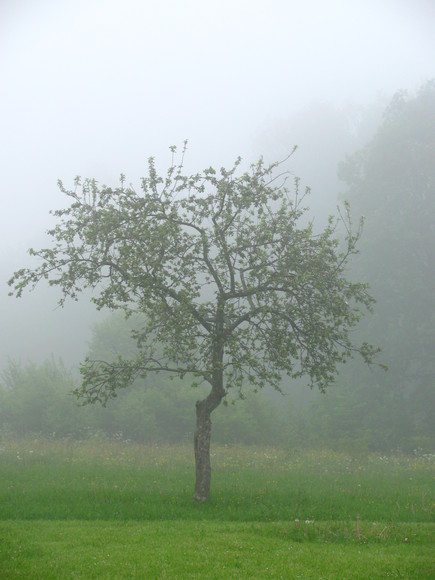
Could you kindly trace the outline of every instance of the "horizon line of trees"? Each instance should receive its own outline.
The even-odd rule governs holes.
[[[162,376],[137,381],[134,385],[123,391],[104,408],[95,405],[79,406],[71,393],[77,386],[79,378],[74,371],[53,357],[39,364],[10,362],[0,379],[0,436],[19,437],[36,436],[81,439],[96,437],[118,438],[143,443],[164,443],[173,444],[193,441],[194,403],[200,394],[186,380],[180,384]],[[264,392],[250,393],[244,401],[236,400],[216,412],[213,420],[214,442],[222,444],[266,445],[297,449],[324,448],[350,452],[432,452],[435,446],[433,425],[419,421],[423,401],[411,397],[394,400],[376,384],[356,388],[339,380],[326,395],[318,393],[301,404],[290,394],[283,398],[269,398]]]

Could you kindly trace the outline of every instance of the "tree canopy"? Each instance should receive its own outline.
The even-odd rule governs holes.
[[[346,269],[361,234],[361,223],[355,230],[347,207],[319,233],[314,233],[312,223],[303,223],[305,193],[301,193],[298,178],[290,190],[287,183],[289,175],[279,162],[266,166],[262,159],[242,173],[239,158],[230,170],[209,168],[191,177],[183,174],[184,150],[179,163],[173,146],[173,160],[165,176],[158,175],[153,157],[149,159],[147,174],[138,192],[121,177],[119,187],[100,186],[94,179],[76,179],[73,191],[58,183],[63,193],[72,199],[69,207],[53,212],[59,223],[48,232],[55,242],[51,248],[30,251],[41,263],[34,269],[21,269],[9,282],[17,296],[44,279],[61,290],[60,305],[69,297],[77,300],[84,288],[90,288],[96,308],[121,309],[127,317],[137,313],[144,314],[143,322],[131,332],[137,347],[136,356],[119,356],[116,361],[86,360],[82,367],[83,385],[76,393],[87,402],[106,402],[119,389],[150,372],[168,372],[178,377],[191,376],[193,383],[208,383],[211,388],[206,398],[197,402],[197,428],[195,438],[197,466],[196,499],[208,499],[210,480],[209,448],[212,411],[233,391],[242,396],[245,388],[256,390],[269,386],[279,390],[283,374],[292,378],[307,377],[309,384],[324,391],[336,375],[339,365],[358,352],[366,363],[371,363],[378,349],[365,342],[354,344],[350,332],[373,302],[366,285],[347,279]],[[339,242],[338,223],[345,227],[344,243]]]

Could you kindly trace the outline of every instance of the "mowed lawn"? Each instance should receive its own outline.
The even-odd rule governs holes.
[[[212,499],[202,506],[192,500],[194,471],[192,446],[148,446],[122,441],[91,440],[82,442],[48,440],[3,441],[0,445],[0,578],[365,578],[435,578],[435,457],[427,454],[419,457],[366,455],[353,456],[325,451],[297,452],[268,448],[214,446]]]

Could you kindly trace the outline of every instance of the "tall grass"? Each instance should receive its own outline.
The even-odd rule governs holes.
[[[167,520],[173,519],[243,521],[335,521],[358,520],[373,522],[432,522],[434,515],[434,493],[435,457],[428,455],[419,457],[399,456],[383,457],[372,455],[356,457],[328,451],[294,453],[284,449],[215,446],[212,453],[213,473],[211,502],[200,506],[192,500],[194,470],[191,446],[147,446],[124,441],[92,440],[83,442],[48,440],[3,441],[0,451],[0,519]]]

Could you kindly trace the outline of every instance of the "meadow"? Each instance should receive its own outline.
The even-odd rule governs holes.
[[[129,441],[96,438],[83,441],[48,439],[2,440],[0,444],[0,578],[338,578],[435,578],[435,456],[429,454],[384,456],[363,454],[355,456],[323,450],[297,451],[269,447],[231,446],[213,446],[212,499],[206,504],[196,504],[193,499],[194,468],[192,446],[143,445]]]

